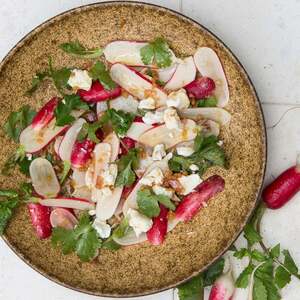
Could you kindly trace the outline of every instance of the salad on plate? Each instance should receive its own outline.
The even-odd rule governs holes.
[[[51,238],[53,245],[61,247],[64,254],[74,252],[84,261],[90,261],[97,257],[100,249],[113,250],[147,241],[153,245],[161,245],[178,223],[190,221],[199,211],[207,206],[210,199],[223,191],[225,183],[223,178],[216,174],[207,178],[204,173],[213,166],[226,168],[227,162],[223,142],[219,137],[221,128],[230,122],[231,114],[224,109],[229,102],[229,89],[222,65],[215,51],[207,47],[199,47],[192,57],[177,57],[164,39],[160,37],[148,42],[124,41],[112,41],[103,48],[87,49],[78,41],[61,44],[60,49],[69,55],[83,58],[88,61],[85,68],[67,67],[57,68],[50,57],[48,69],[37,73],[32,80],[32,85],[25,95],[30,96],[46,81],[57,88],[57,96],[44,100],[44,105],[36,113],[28,104],[10,114],[3,128],[8,137],[17,143],[16,150],[5,162],[2,173],[9,176],[15,166],[28,177],[18,190],[0,189],[0,233],[3,233],[16,207],[21,204],[27,205],[32,224],[37,236],[41,239]]]

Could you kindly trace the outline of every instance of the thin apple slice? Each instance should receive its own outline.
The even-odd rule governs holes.
[[[58,181],[54,170],[51,164],[47,159],[39,157],[39,158],[34,159],[30,165],[29,171],[34,189],[38,195],[45,198],[50,197],[56,197],[60,190],[60,186]]]
[[[35,116],[33,119],[31,124],[33,129],[35,130],[39,130],[43,128],[48,125],[50,121],[54,118],[54,112],[56,107],[58,103],[58,98],[56,97],[54,97],[46,103],[39,111]]]
[[[77,138],[77,136],[81,129],[84,123],[86,123],[86,122],[83,118],[79,118],[79,119],[75,121],[73,125],[69,128],[64,137],[60,145],[59,150],[59,154],[60,158],[64,161],[70,162],[71,160],[71,155],[73,147]]]
[[[110,74],[113,80],[119,84],[122,88],[135,97],[139,99],[144,99],[150,97],[156,100],[156,107],[166,106],[166,102],[167,96],[165,92],[158,88],[153,86],[153,84],[140,73],[136,71],[131,69],[126,66],[119,63],[116,63],[111,67]]]
[[[197,134],[197,128],[196,123],[192,120],[187,119],[182,121],[183,126],[182,130],[167,129],[166,125],[161,125],[151,129],[142,134],[137,141],[147,146],[153,147],[159,144],[164,144],[166,149],[170,148],[181,142],[187,141],[191,140],[195,138]]]
[[[134,231],[133,230],[131,231],[123,237],[121,238],[113,237],[114,241],[118,244],[122,246],[128,246],[144,242],[147,240],[147,236],[146,233],[142,233],[137,237]]]
[[[38,131],[33,129],[34,128],[30,125],[23,130],[20,135],[20,143],[24,148],[27,153],[36,153],[40,151],[46,147],[55,137],[59,135],[65,130],[69,127],[68,126],[64,126],[60,127],[59,126],[55,126],[55,119],[53,119],[48,125]]]
[[[170,66],[171,67],[163,68],[158,70],[158,79],[163,82],[166,83],[168,83],[173,76],[177,68],[178,64],[176,63]]]
[[[179,112],[180,117],[185,118],[194,119],[192,120],[198,121],[202,119],[209,119],[214,121],[218,123],[223,126],[229,123],[231,119],[231,114],[225,110],[221,108],[215,107],[203,107],[201,108],[190,108],[184,109],[180,111]]]
[[[111,195],[107,196],[102,196],[97,199],[96,211],[96,215],[97,219],[104,221],[105,221],[111,218],[114,214],[117,208],[122,195],[123,187],[116,187],[113,191]]]
[[[152,125],[148,125],[144,123],[140,122],[133,122],[131,126],[128,131],[127,130],[126,136],[136,141],[138,140],[141,135],[152,128],[154,127]]]
[[[191,82],[195,79],[196,73],[196,69],[193,58],[191,56],[184,59],[180,62],[179,63],[172,77],[165,86],[165,89],[170,90],[177,90],[183,87]]]
[[[218,56],[214,50],[210,48],[206,47],[200,47],[194,55],[194,61],[197,68],[201,75],[208,77],[214,80],[216,87],[214,94],[218,100],[218,107],[222,107],[226,106],[229,100],[229,90],[227,80],[221,63]]]
[[[90,210],[95,209],[95,204],[85,199],[77,198],[49,198],[47,199],[41,199],[40,198],[39,203],[45,206],[54,207],[70,208],[74,209],[83,210]]]
[[[114,162],[117,158],[120,150],[120,141],[118,137],[115,132],[112,132],[105,138],[103,142],[106,143],[110,144],[111,148],[111,153],[110,162]]]
[[[123,96],[120,96],[114,99],[109,102],[110,106],[110,108],[114,108],[116,110],[122,110],[126,112],[132,113],[136,113],[138,108],[139,101],[136,100],[133,96],[129,95],[127,97]]]
[[[136,184],[124,203],[123,208],[123,213],[125,216],[129,208],[136,209],[138,208],[137,205],[136,199],[138,190],[142,187],[141,179],[143,178],[153,170],[156,168],[160,168],[163,173],[164,173],[168,170],[169,170],[168,162],[172,155],[167,155],[165,158],[160,161],[156,161],[149,166],[145,172],[143,176]]]
[[[61,227],[69,230],[73,229],[78,222],[78,221],[74,215],[68,210],[64,208],[56,208],[51,212],[50,217],[50,222],[53,228],[54,227]]]

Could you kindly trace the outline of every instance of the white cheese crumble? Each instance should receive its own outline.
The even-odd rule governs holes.
[[[221,147],[224,143],[222,140],[219,140],[217,143],[217,145]]]
[[[154,161],[158,161],[162,160],[163,157],[166,156],[166,153],[164,144],[159,144],[155,146],[153,150],[152,157],[152,158]]]
[[[194,149],[192,147],[184,146],[180,146],[176,147],[177,154],[182,156],[187,157],[193,154],[194,153]]]
[[[198,171],[199,169],[200,168],[196,165],[195,164],[191,164],[189,167],[190,170],[194,172]]]
[[[111,228],[109,224],[108,224],[104,221],[102,221],[96,218],[93,223],[92,225],[95,230],[96,230],[100,237],[101,238],[108,238],[110,236],[111,232]]]
[[[142,118],[143,122],[148,125],[151,125],[157,123],[163,123],[164,121],[164,115],[163,111],[156,111],[154,112],[147,112]]]
[[[103,175],[102,175],[104,180],[103,181],[103,185],[106,186],[110,186],[114,185],[117,176],[118,170],[117,165],[115,164],[110,164],[108,168],[109,169],[104,170]]]
[[[88,212],[90,216],[95,216],[96,214],[96,210],[89,210]]]
[[[91,200],[94,202],[98,202],[98,200],[103,198],[104,197],[108,197],[112,195],[112,192],[110,188],[109,187],[105,187],[101,189],[95,188],[92,189]]]
[[[155,109],[156,104],[155,99],[154,99],[151,97],[144,99],[139,102],[138,108],[141,109],[147,109],[152,110],[150,109]]]
[[[173,197],[174,191],[170,189],[166,188],[162,186],[156,185],[155,184],[152,188],[152,189],[154,193],[154,194],[159,195],[163,195],[168,197],[171,198]]]
[[[189,107],[190,103],[189,99],[186,93],[185,89],[182,88],[177,91],[173,92],[169,94],[166,102],[168,107],[174,107],[178,109],[182,109],[187,108]]]
[[[178,180],[182,186],[183,187],[183,191],[182,194],[185,195],[186,195],[193,191],[195,187],[199,185],[202,181],[202,180],[198,174],[193,174],[186,176],[182,175],[182,176],[178,178]]]
[[[141,233],[146,232],[152,227],[153,223],[151,219],[141,214],[136,210],[131,208],[129,208],[126,215],[127,216],[129,220],[129,224],[133,229],[137,237],[141,234]]]
[[[181,127],[181,122],[176,110],[176,109],[173,108],[172,107],[168,108],[164,111],[164,113],[163,117],[166,127],[169,129],[174,129],[179,130]]]
[[[141,184],[150,186],[155,185],[153,184],[159,185],[163,183],[163,180],[164,176],[160,168],[157,167],[155,168],[143,177],[142,178],[140,181]]]
[[[74,90],[81,89],[86,90],[86,91],[90,90],[92,83],[92,79],[89,75],[87,71],[85,70],[74,69],[71,73],[70,77],[68,81],[68,85],[70,85]]]

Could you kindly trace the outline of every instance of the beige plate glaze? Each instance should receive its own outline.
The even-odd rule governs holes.
[[[59,249],[52,248],[49,240],[41,241],[36,238],[31,226],[26,207],[19,208],[6,233],[5,239],[9,246],[26,262],[33,268],[48,278],[62,285],[76,290],[95,295],[118,297],[145,295],[172,288],[202,271],[221,255],[232,243],[241,231],[257,203],[264,176],[266,157],[266,144],[265,127],[261,108],[255,91],[244,69],[225,45],[206,29],[194,21],[173,11],[160,7],[142,3],[124,2],[107,2],[80,7],[59,15],[44,23],[30,33],[9,53],[1,64],[0,75],[0,91],[1,107],[0,121],[2,125],[10,112],[16,110],[22,105],[28,103],[38,108],[56,93],[50,82],[46,83],[30,98],[23,95],[28,86],[35,71],[46,69],[48,57],[52,57],[56,66],[73,66],[82,67],[89,62],[73,58],[63,53],[58,47],[60,43],[77,39],[88,47],[103,46],[113,40],[150,40],[159,35],[167,39],[178,56],[192,55],[199,46],[207,46],[213,48],[221,59],[228,79],[231,97],[228,108],[233,117],[230,125],[221,132],[230,164],[229,170],[213,169],[206,176],[216,173],[224,177],[226,182],[226,190],[218,196],[188,224],[181,224],[169,234],[164,244],[158,247],[145,243],[113,252],[102,250],[97,260],[91,263],[83,263],[74,255],[62,256]],[[1,163],[15,150],[16,145],[8,141],[1,132]],[[24,178],[18,172],[12,177],[0,177],[1,187],[16,187]]]

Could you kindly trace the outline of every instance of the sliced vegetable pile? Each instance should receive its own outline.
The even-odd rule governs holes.
[[[193,56],[178,59],[163,38],[148,42],[116,41],[107,44],[103,50],[99,48],[87,49],[77,41],[60,45],[63,51],[74,56],[93,59],[89,69],[69,68],[56,68],[50,58],[48,70],[36,74],[26,95],[33,94],[44,80],[52,81],[59,94],[47,102],[37,113],[28,106],[23,106],[19,111],[11,113],[3,128],[6,134],[18,144],[17,151],[4,163],[3,174],[10,174],[15,165],[30,178],[21,191],[2,190],[1,196],[6,198],[0,202],[0,228],[2,233],[15,208],[20,203],[27,203],[33,225],[38,237],[43,239],[51,236],[53,245],[61,247],[64,254],[74,252],[84,261],[89,261],[97,257],[99,248],[115,250],[123,246],[139,243],[147,240],[154,245],[162,244],[167,234],[180,222],[188,222],[206,205],[208,201],[224,189],[224,180],[216,174],[203,181],[203,176],[209,167],[226,167],[226,160],[222,141],[218,139],[220,127],[230,122],[230,114],[222,108],[229,102],[228,86],[221,62],[213,50],[205,47],[199,48]]]

